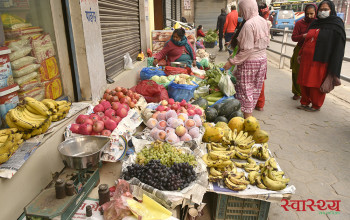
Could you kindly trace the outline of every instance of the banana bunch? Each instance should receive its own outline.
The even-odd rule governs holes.
[[[261,160],[267,160],[269,158],[268,145],[269,144],[265,143],[261,146],[263,147],[253,147],[252,150],[252,155],[253,157],[258,159]]]
[[[282,171],[277,171],[277,164],[274,158],[269,158],[265,163],[260,165],[260,173],[257,171],[253,171],[248,174],[248,177],[250,184],[255,185],[260,188],[263,189],[267,189],[276,191],[283,190],[287,185],[290,180],[289,178],[284,178],[284,172]]]
[[[53,123],[54,122],[64,119],[68,113],[70,109],[71,105],[71,103],[63,100],[64,101],[57,101],[50,99],[45,99],[41,101],[48,109],[51,113]]]
[[[228,174],[224,181],[225,185],[230,189],[234,191],[241,191],[246,189],[249,182],[245,176],[243,172],[239,172],[235,174]]]
[[[255,143],[254,139],[253,141],[253,136],[249,135],[249,133],[242,130],[243,131],[238,132],[237,129],[232,130],[234,131],[230,131],[227,137],[223,137],[223,143],[228,144],[235,146],[240,146],[240,148],[245,149],[250,149]]]
[[[17,131],[19,130],[15,128],[10,128],[8,129],[4,129],[0,130],[0,164],[1,164],[7,161],[10,157],[19,147],[23,142],[22,138],[23,134]]]

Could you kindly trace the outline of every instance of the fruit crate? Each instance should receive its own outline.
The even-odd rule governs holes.
[[[237,197],[220,194],[217,194],[216,209],[215,208],[214,219],[217,220],[226,220],[230,219],[239,220],[267,220],[270,204],[270,203],[265,201],[259,200],[239,198]]]

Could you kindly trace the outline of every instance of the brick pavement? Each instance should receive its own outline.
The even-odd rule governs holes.
[[[296,193],[291,199],[340,200],[340,214],[323,215],[313,211],[301,212],[291,211],[287,212],[277,203],[271,204],[268,220],[291,219],[311,220],[334,219],[350,219],[350,187],[350,174],[348,162],[350,158],[350,85],[344,82],[342,86],[336,88],[331,94],[327,94],[324,105],[320,112],[307,112],[296,108],[300,103],[291,99],[291,71],[287,69],[280,69],[270,53],[268,59],[268,72],[265,89],[266,103],[263,112],[254,111],[253,115],[260,121],[262,129],[270,133],[269,147],[275,156],[277,161],[290,179],[290,183],[296,186]],[[218,52],[217,48],[207,49],[208,52],[217,54],[216,63],[225,62],[228,56],[228,52]]]

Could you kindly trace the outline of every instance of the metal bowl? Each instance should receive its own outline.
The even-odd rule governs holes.
[[[171,66],[174,67],[186,67],[188,66],[184,63],[180,62],[171,62]]]
[[[59,144],[58,149],[60,153],[64,163],[66,166],[75,169],[84,169],[97,166],[100,160],[102,152],[110,143],[110,139],[108,137],[90,136],[76,136],[78,137],[73,137],[66,140]]]

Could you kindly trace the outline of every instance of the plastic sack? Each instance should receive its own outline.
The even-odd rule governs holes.
[[[204,70],[199,69],[196,67],[192,67],[191,70],[192,73],[197,76],[204,77],[206,76],[206,71]]]
[[[198,87],[194,92],[194,98],[197,99],[200,97],[203,97],[209,95],[209,85],[205,85],[207,86]]]
[[[21,68],[17,70],[13,70],[13,76],[16,77],[21,77],[28,74],[33,72],[37,70],[38,68],[39,70],[40,64],[29,64],[29,65],[21,67]]]
[[[50,57],[42,62],[40,67],[39,72],[41,77],[41,81],[45,81],[50,80],[54,78],[59,75],[59,69],[55,57]]]
[[[25,28],[21,28],[13,30],[5,30],[5,35],[7,38],[8,39],[17,39],[19,37],[28,35],[39,34],[43,31],[43,29],[39,27],[23,27]]]
[[[22,101],[25,97],[29,97],[34,98],[39,101],[43,100],[45,98],[45,94],[44,87],[36,87],[32,89],[27,91],[21,92],[18,93],[19,97],[19,100]]]
[[[28,56],[24,56],[26,57],[23,57],[12,62],[11,63],[12,68],[15,70],[17,70],[25,66],[30,64],[34,64],[36,60],[36,58],[34,57]]]
[[[151,80],[143,80],[134,87],[130,89],[140,94],[145,98],[148,103],[153,102],[159,102],[162,100],[168,100],[169,98],[168,93],[164,86],[157,84],[155,81]]]
[[[194,97],[194,92],[197,87],[198,89],[198,83],[197,85],[194,81],[195,86],[184,84],[177,84],[173,82],[171,82],[168,87],[168,91],[169,97],[174,99],[176,101],[180,102],[184,99],[187,102],[192,98]]]
[[[29,46],[30,40],[28,39],[22,39],[21,40],[17,40],[9,41],[7,44],[7,46],[10,50],[11,49],[12,52],[22,49],[23,47],[30,46],[30,44]]]
[[[115,190],[114,194],[110,201],[102,205],[104,212],[103,218],[106,220],[118,220],[122,219],[127,216],[131,216],[132,214],[130,210],[127,206],[127,204],[126,199],[130,198],[134,198],[133,197],[130,191],[130,185],[127,181],[120,179],[118,179],[118,183]]]
[[[33,72],[31,73],[30,73],[26,75],[16,78],[14,78],[14,81],[18,84],[20,85],[31,80],[35,79],[38,75],[38,73],[37,72]]]
[[[1,14],[1,18],[3,25],[6,29],[12,29],[13,26],[19,24],[27,22],[22,18],[21,17],[6,13],[2,13],[4,14]]]
[[[19,84],[20,89],[19,91],[21,92],[34,89],[35,87],[39,87],[41,84],[40,80],[36,79],[32,79],[34,80],[31,80],[20,85]]]
[[[171,75],[184,74],[188,74],[187,70],[183,68],[176,67],[166,66],[164,70],[164,71],[167,76]]]
[[[130,70],[134,68],[132,61],[132,60],[129,53],[127,52],[124,56],[124,69],[129,70]]]
[[[60,77],[58,76],[53,79],[49,81],[44,82],[45,90],[45,98],[50,99],[56,99],[62,96],[62,82]]]
[[[223,74],[219,81],[218,85],[221,91],[227,96],[232,96],[236,93],[234,85],[231,80],[230,76],[227,74]]]
[[[207,57],[206,57],[202,59],[201,59],[200,63],[203,67],[204,68],[210,67],[209,66],[209,61]]]
[[[27,55],[31,52],[32,48],[29,46],[25,47],[24,47],[16,51],[11,53],[12,54],[9,54],[10,61],[12,62],[23,57]]]
[[[162,68],[152,67],[146,67],[141,70],[140,75],[141,80],[146,80],[150,79],[154,76],[156,75],[159,76],[166,76],[166,74],[160,69]]]
[[[37,62],[40,63],[44,61],[44,60],[54,56],[55,54],[55,50],[53,46],[52,39],[51,41],[50,35],[46,34],[44,34],[32,39],[31,43],[33,50],[33,56],[37,58]]]

